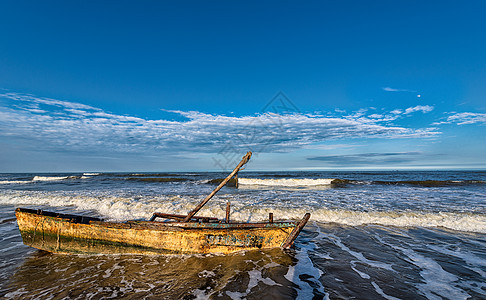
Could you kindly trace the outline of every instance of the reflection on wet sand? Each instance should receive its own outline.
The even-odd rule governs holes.
[[[30,256],[11,278],[4,289],[6,298],[38,297],[55,299],[72,298],[120,298],[173,299],[220,298],[252,298],[255,294],[260,298],[278,298],[290,299],[296,297],[296,285],[286,279],[286,275],[290,266],[296,262],[292,255],[279,249],[264,251],[251,251],[222,256],[215,255],[167,256],[107,255],[91,256],[69,255],[58,255],[38,250]]]

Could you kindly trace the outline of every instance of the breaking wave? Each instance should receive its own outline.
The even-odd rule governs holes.
[[[0,184],[25,184],[30,183],[33,181],[29,180],[2,180],[1,179]]]
[[[408,185],[426,187],[464,186],[467,185],[477,185],[486,184],[486,181],[478,180],[414,180],[392,181],[365,181],[334,178],[321,179],[319,178],[274,178],[270,179],[248,178],[238,178],[238,185],[251,186],[261,186],[284,187],[301,187],[324,186],[328,186],[332,185],[337,186],[343,186],[348,184],[357,185]]]
[[[85,173],[81,176],[39,176],[37,175],[33,177],[29,180],[25,179],[21,180],[0,180],[0,184],[26,184],[40,182],[58,182],[66,180],[75,179],[88,179],[96,175],[85,175],[88,174],[96,174],[94,173]]]
[[[485,184],[486,181],[478,180],[422,180],[418,181],[408,180],[402,181],[373,181],[372,183],[376,184],[389,185],[414,185],[426,187],[431,187],[452,186],[472,185],[481,184]]]
[[[231,218],[236,221],[258,221],[267,220],[269,212],[273,212],[276,220],[300,220],[306,212],[312,213],[311,220],[323,223],[334,223],[343,225],[356,226],[371,224],[402,227],[440,227],[452,230],[481,233],[486,233],[486,214],[476,213],[444,212],[412,211],[357,211],[342,209],[332,209],[301,206],[300,208],[284,208],[278,205],[262,207],[235,203],[231,213]],[[148,219],[155,211],[168,213],[185,214],[192,209],[200,201],[200,197],[174,196],[159,196],[142,199],[105,195],[82,195],[66,193],[34,192],[10,191],[0,195],[0,204],[7,205],[21,206],[40,205],[56,207],[71,207],[75,210],[93,211],[110,220],[123,221],[133,219]],[[225,202],[214,201],[211,205],[204,207],[198,215],[205,215],[224,219]]]
[[[80,178],[82,177],[74,176],[35,176],[30,180],[4,180],[0,181],[0,184],[25,184],[37,182],[61,181],[63,181],[61,180]]]
[[[76,176],[33,176],[35,177],[31,180],[34,181],[56,181],[70,179],[74,179],[79,177]]]
[[[312,179],[308,178],[300,179],[293,178],[269,179],[245,178],[238,178],[238,185],[251,185],[274,186],[294,187],[299,186],[309,186],[330,185],[337,179]]]
[[[441,227],[453,230],[471,232],[486,233],[486,215],[482,214],[447,212],[424,212],[420,211],[400,212],[369,212],[342,210],[336,210],[320,209],[314,212],[313,217],[314,221],[336,223],[345,225],[354,226],[373,224],[388,226],[405,227]]]

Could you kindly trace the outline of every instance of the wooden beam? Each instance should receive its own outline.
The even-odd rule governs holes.
[[[198,204],[194,210],[190,211],[183,221],[187,222],[205,205],[222,187],[239,171],[242,166],[248,162],[251,157],[252,153],[250,150],[242,159],[235,169],[231,172],[231,174],[220,183],[217,188],[210,193],[203,201]]]
[[[230,202],[227,202],[226,211],[226,215],[225,222],[228,223],[230,222]]]
[[[300,232],[306,224],[310,217],[310,213],[306,213],[303,218],[299,223],[293,230],[287,238],[282,244],[281,247],[285,249],[286,249],[290,248],[299,234]]]

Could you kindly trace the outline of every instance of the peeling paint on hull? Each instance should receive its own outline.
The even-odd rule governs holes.
[[[106,222],[98,219],[44,212],[38,213],[34,210],[17,208],[16,213],[17,220],[24,244],[39,249],[55,253],[122,254],[168,254],[191,253],[228,253],[245,250],[273,248],[280,247],[287,239],[299,222],[249,223],[213,223],[179,222],[130,221],[122,223]]]

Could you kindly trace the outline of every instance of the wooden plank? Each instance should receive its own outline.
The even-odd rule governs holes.
[[[171,219],[179,221],[183,221],[186,216],[187,215],[170,214],[162,213],[155,212],[152,216],[150,220],[151,221],[156,221],[154,220],[158,217],[162,218]],[[214,221],[218,221],[218,219],[213,217],[206,217],[194,216],[191,218],[197,221],[201,220]]]
[[[242,159],[235,169],[234,169],[228,177],[219,184],[217,188],[212,191],[202,202],[198,204],[194,210],[190,211],[186,217],[185,216],[184,222],[188,222],[209,200],[231,179],[239,170],[242,166],[248,162],[251,157],[252,153],[250,150]]]
[[[282,244],[281,247],[285,249],[286,249],[290,248],[301,231],[308,221],[310,217],[310,213],[306,213],[303,218],[299,223],[293,230],[289,236],[287,238]]]
[[[227,202],[226,210],[225,223],[229,223],[230,221],[230,202]]]

